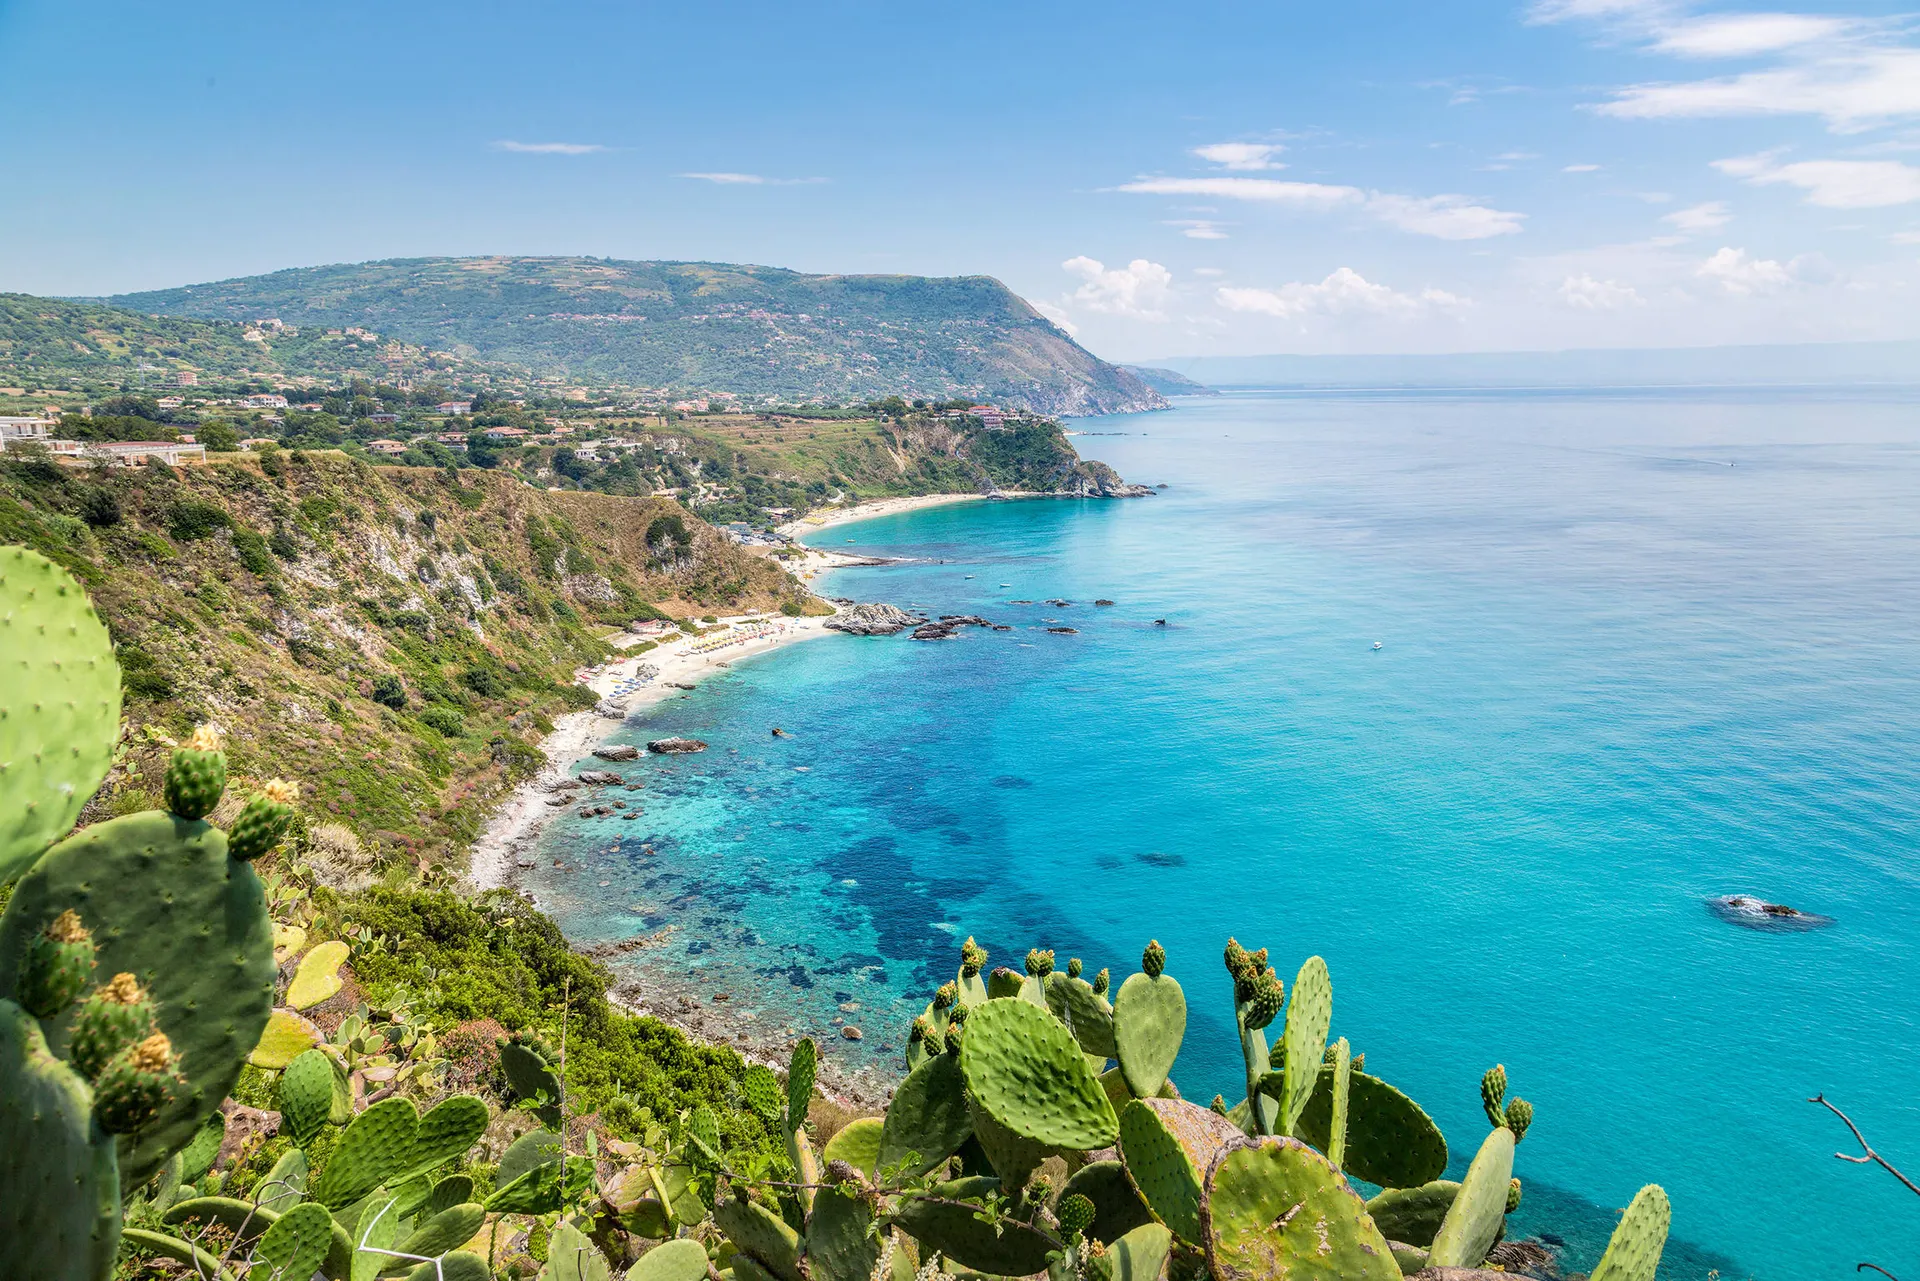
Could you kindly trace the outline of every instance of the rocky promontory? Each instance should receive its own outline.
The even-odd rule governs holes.
[[[844,608],[824,624],[826,628],[856,635],[870,636],[895,634],[910,627],[916,627],[929,621],[923,616],[910,613],[890,604],[876,602],[854,604]]]

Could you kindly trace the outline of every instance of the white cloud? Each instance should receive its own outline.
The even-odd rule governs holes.
[[[1162,308],[1171,290],[1172,274],[1165,266],[1143,259],[1135,259],[1123,268],[1108,269],[1103,263],[1086,256],[1078,256],[1063,262],[1062,268],[1084,280],[1070,297],[1070,301],[1088,310],[1152,321],[1162,321],[1168,318]]]
[[[1209,267],[1193,268],[1193,274],[1206,277],[1217,277],[1225,274],[1224,269]]]
[[[1563,167],[1562,172],[1575,174],[1596,172],[1602,167],[1597,164],[1585,163],[1571,164]]]
[[[1151,178],[1123,184],[1116,190],[1138,194],[1197,195],[1277,204],[1318,211],[1354,206],[1401,230],[1448,240],[1473,240],[1518,232],[1526,215],[1479,206],[1465,196],[1449,194],[1421,198],[1382,193],[1367,193],[1356,187],[1255,178],[1216,177],[1208,178]]]
[[[1892,243],[1900,245],[1920,245],[1920,231],[1894,233],[1890,238]]]
[[[1365,194],[1359,188],[1269,179],[1230,177],[1206,178],[1162,178],[1142,179],[1120,185],[1116,190],[1138,194],[1197,195],[1324,209],[1364,202]]]
[[[1645,305],[1645,299],[1631,286],[1614,281],[1597,279],[1590,274],[1583,273],[1578,276],[1567,276],[1558,289],[1559,296],[1566,305],[1577,310],[1598,311],[1618,310],[1624,307]]]
[[[807,185],[825,183],[827,179],[819,177],[797,178],[774,178],[756,174],[732,172],[688,172],[677,175],[682,178],[700,180],[722,185]]]
[[[1213,220],[1201,219],[1187,219],[1183,220],[1167,220],[1165,225],[1182,228],[1182,234],[1189,238],[1203,240],[1223,240],[1229,238],[1226,232],[1221,230],[1222,224]]]
[[[1367,211],[1401,230],[1448,240],[1475,240],[1520,232],[1526,215],[1475,205],[1465,196],[1447,195],[1420,198],[1374,193],[1367,201]]]
[[[1201,146],[1193,149],[1193,154],[1229,170],[1267,170],[1285,168],[1284,164],[1276,162],[1273,157],[1286,148],[1281,145],[1240,142],[1226,142]]]
[[[1900,47],[1852,47],[1848,45],[1794,64],[1729,76],[1689,82],[1634,85],[1617,92],[1613,100],[1597,107],[1601,113],[1617,117],[1645,119],[1807,114],[1821,116],[1837,131],[1852,131],[1903,116],[1920,115],[1920,49]]]
[[[1719,229],[1731,221],[1732,216],[1727,203],[1715,201],[1700,204],[1665,215],[1661,220],[1685,235],[1696,235]]]
[[[1807,191],[1807,203],[1821,207],[1842,209],[1883,207],[1920,201],[1920,168],[1892,161],[1823,160],[1776,164],[1771,153],[1713,161],[1713,166],[1721,172],[1757,184],[1787,184]]]
[[[580,155],[606,151],[608,148],[600,144],[591,144],[560,142],[529,143],[510,140],[499,140],[494,145],[497,149],[514,153]]]
[[[1613,19],[1643,15],[1664,7],[1660,0],[1540,0],[1529,11],[1529,22],[1548,23],[1577,19]]]
[[[1740,296],[1773,292],[1792,284],[1794,279],[1791,267],[1774,260],[1751,258],[1744,249],[1723,247],[1699,265],[1695,273],[1702,278],[1719,285],[1729,294]]]
[[[1691,57],[1744,57],[1786,50],[1839,37],[1856,25],[1847,19],[1788,13],[1717,14],[1660,27],[1653,48],[1658,52]]]
[[[1230,311],[1263,314],[1286,319],[1300,319],[1312,314],[1335,315],[1358,314],[1408,320],[1437,309],[1457,309],[1466,305],[1466,300],[1441,290],[1427,289],[1418,294],[1404,293],[1367,280],[1349,267],[1340,267],[1318,283],[1292,282],[1275,289],[1220,286],[1215,293],[1219,304]]]
[[[1077,326],[1073,323],[1064,309],[1054,304],[1039,300],[1028,300],[1030,305],[1044,317],[1070,337],[1076,336],[1079,331]]]

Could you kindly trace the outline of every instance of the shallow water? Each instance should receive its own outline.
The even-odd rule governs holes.
[[[715,745],[704,755],[618,767],[646,780],[641,821],[563,819],[528,884],[579,938],[608,941],[677,926],[662,944],[618,963],[722,992],[742,1025],[833,1034],[835,1017],[861,1026],[862,1042],[830,1042],[842,1066],[897,1063],[905,1027],[971,932],[1010,965],[1035,942],[1127,974],[1149,936],[1164,942],[1196,1014],[1176,1073],[1188,1097],[1232,1096],[1239,1071],[1220,950],[1227,935],[1270,948],[1284,978],[1316,951],[1335,977],[1335,1031],[1436,1115],[1462,1168],[1484,1132],[1475,1083],[1496,1059],[1538,1111],[1517,1168],[1528,1189],[1517,1227],[1567,1237],[1570,1267],[1589,1268],[1619,1208],[1643,1181],[1662,1181],[1676,1205],[1665,1276],[1839,1277],[1867,1258],[1899,1271],[1920,1234],[1920,1203],[1881,1172],[1834,1161],[1846,1132],[1806,1097],[1826,1090],[1892,1158],[1920,1164],[1914,844],[1920,818],[1920,398],[1903,392],[1240,394],[1093,424],[1081,452],[1168,489],[1145,501],[973,503],[833,529],[817,543],[917,558],[911,565],[841,571],[829,590],[1015,624],[938,643],[831,636],[756,659],[666,705],[627,739],[691,733]],[[1834,918],[1826,929],[1771,932],[1740,928],[1708,903],[1737,892]]]

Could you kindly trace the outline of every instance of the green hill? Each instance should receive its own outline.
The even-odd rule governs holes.
[[[235,322],[273,318],[301,330],[360,326],[418,346],[527,367],[545,378],[669,389],[711,389],[793,401],[856,400],[896,394],[912,398],[972,397],[1045,414],[1106,413],[1165,407],[1164,399],[1136,377],[1094,357],[991,277],[811,275],[776,268],[708,263],[631,262],[606,259],[490,257],[413,259],[292,269],[256,277],[117,296],[107,302],[143,312]]]
[[[25,383],[45,384],[66,379],[93,379],[118,383],[137,380],[143,367],[163,379],[178,370],[191,370],[212,380],[278,382],[308,377],[329,384],[390,374],[386,357],[403,357],[412,368],[451,378],[486,368],[456,356],[318,328],[264,332],[240,322],[152,314],[97,303],[0,293],[0,375]]]

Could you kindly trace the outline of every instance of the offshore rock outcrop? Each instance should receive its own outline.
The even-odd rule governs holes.
[[[845,608],[824,624],[826,628],[856,635],[893,635],[907,628],[921,625],[928,621],[924,616],[913,614],[890,604],[876,602],[855,604]]]

